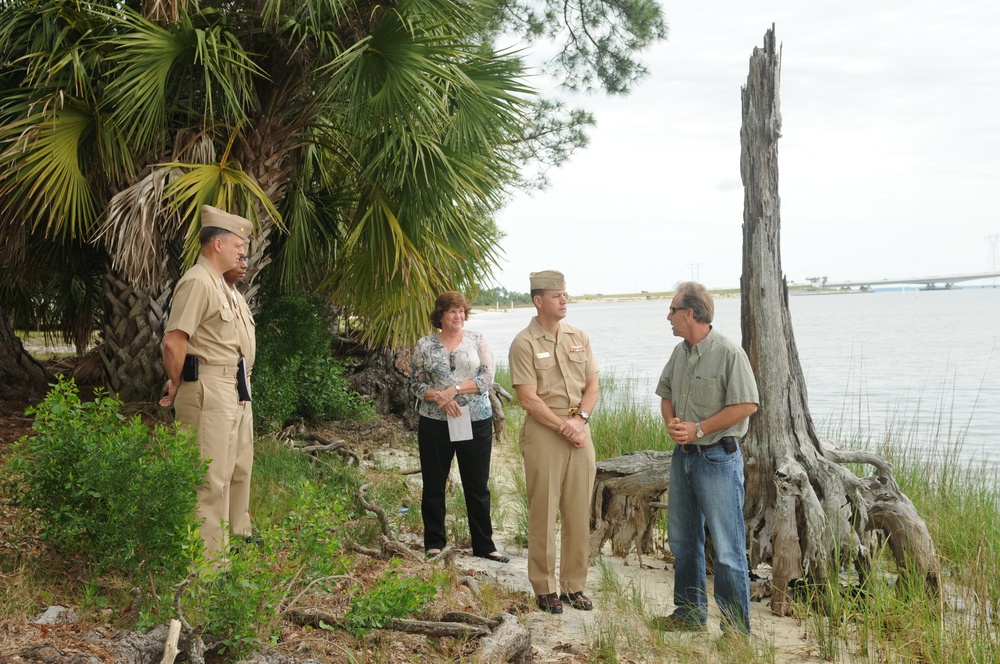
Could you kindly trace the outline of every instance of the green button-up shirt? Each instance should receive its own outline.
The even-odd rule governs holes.
[[[694,346],[685,341],[677,345],[662,372],[656,388],[657,395],[672,402],[675,415],[683,421],[699,422],[716,414],[726,406],[743,403],[759,404],[759,397],[755,380],[749,361],[743,349],[720,334],[712,328],[705,339]],[[742,437],[748,431],[749,417],[726,429],[708,434],[696,443],[702,445],[711,444],[726,436]]]

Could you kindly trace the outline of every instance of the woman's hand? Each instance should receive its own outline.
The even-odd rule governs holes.
[[[452,417],[459,417],[461,414],[461,408],[456,401],[452,400],[443,406],[443,410],[444,410],[446,414]]]
[[[444,409],[447,404],[454,401],[458,394],[458,390],[457,386],[450,386],[444,390],[438,391],[434,397],[434,401],[440,408]]]

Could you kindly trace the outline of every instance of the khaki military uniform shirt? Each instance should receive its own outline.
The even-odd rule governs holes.
[[[201,255],[195,265],[183,275],[176,286],[166,331],[180,330],[188,334],[188,354],[197,356],[201,364],[236,367],[240,356],[240,339],[236,322],[236,314],[230,290],[207,259]]]
[[[693,347],[685,341],[677,345],[662,372],[656,390],[657,395],[672,402],[675,415],[682,421],[699,422],[716,414],[726,406],[743,403],[759,403],[759,396],[754,376],[748,359],[742,348],[720,334],[713,327],[707,337]],[[694,444],[709,445],[728,435],[742,438],[748,430],[749,418],[745,418],[732,427],[706,435]]]
[[[246,361],[248,375],[252,370],[254,365],[256,352],[255,323],[247,302],[239,289],[232,289],[235,310],[237,314],[237,329],[240,337],[241,349]]]
[[[558,341],[538,323],[537,317],[533,317],[527,328],[516,336],[509,349],[509,369],[513,385],[535,385],[538,395],[547,406],[555,411],[578,407],[586,384],[587,376],[598,373],[599,369],[592,353],[589,337],[582,331],[563,322],[559,324]]]

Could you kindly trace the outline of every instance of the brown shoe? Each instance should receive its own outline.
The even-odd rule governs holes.
[[[553,614],[561,614],[563,611],[562,603],[555,593],[546,594],[537,596],[537,605],[540,610]]]
[[[585,596],[583,592],[574,592],[576,593],[561,594],[558,599],[571,605],[575,609],[583,611],[589,611],[593,609],[593,604],[591,600]]]
[[[707,625],[687,621],[676,614],[671,614],[664,617],[657,617],[653,619],[651,626],[662,631],[671,632],[707,632]]]

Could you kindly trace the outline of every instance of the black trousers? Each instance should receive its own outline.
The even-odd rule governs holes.
[[[488,486],[492,448],[492,423],[490,419],[472,422],[473,439],[454,443],[449,440],[447,421],[435,420],[420,416],[418,438],[423,486],[421,508],[424,527],[425,550],[443,548],[447,541],[445,525],[446,506],[445,489],[453,458],[457,455],[459,470],[464,492],[473,551],[474,555],[487,555],[497,550],[491,538],[493,533],[490,511],[491,496]]]

